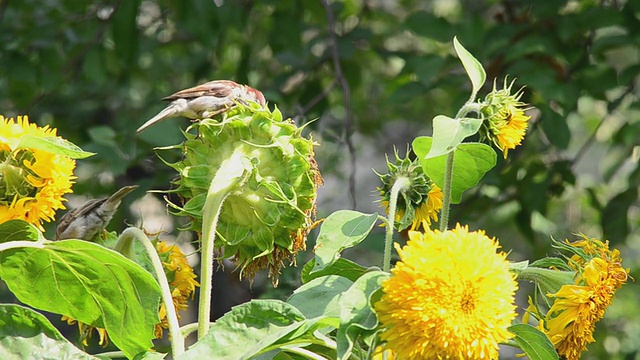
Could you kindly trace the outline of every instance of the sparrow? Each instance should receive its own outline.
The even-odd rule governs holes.
[[[199,119],[211,117],[222,113],[235,106],[236,102],[247,103],[247,101],[252,101],[257,103],[264,107],[266,102],[264,95],[259,91],[251,87],[228,80],[213,80],[200,85],[179,91],[162,99],[166,101],[172,101],[169,105],[137,129],[136,133],[139,133],[154,124],[168,118],[182,116],[191,119]]]
[[[123,197],[139,187],[137,185],[123,187],[109,197],[91,200],[83,205],[68,212],[60,219],[56,229],[55,240],[72,239],[78,239],[90,241],[98,234],[105,229],[115,213]]]

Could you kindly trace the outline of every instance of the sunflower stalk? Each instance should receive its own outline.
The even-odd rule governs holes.
[[[383,270],[389,273],[391,265],[391,252],[393,239],[393,235],[395,228],[395,221],[398,197],[400,192],[408,188],[411,184],[410,178],[404,177],[398,177],[394,183],[391,190],[388,212],[387,224],[385,238],[385,242],[383,260]]]
[[[115,250],[125,255],[132,252],[132,242],[135,240],[139,241],[144,247],[149,256],[158,282],[161,289],[162,300],[167,310],[167,323],[168,323],[172,352],[174,358],[185,352],[185,345],[184,338],[180,330],[177,314],[166,274],[161,260],[155,247],[143,231],[134,227],[129,227],[122,232],[115,247]]]
[[[249,160],[239,146],[226,160],[222,162],[213,179],[209,187],[203,209],[202,240],[201,267],[201,288],[199,300],[198,333],[199,339],[207,334],[210,324],[211,300],[212,295],[213,279],[214,245],[218,221],[222,206],[228,195],[240,184],[242,184],[247,180],[250,173],[246,164]]]
[[[453,169],[455,152],[453,150],[447,154],[445,169],[443,193],[443,206],[441,212],[440,227],[440,231],[446,231],[448,227],[448,223],[450,210],[451,198],[451,193],[453,174]]]
[[[455,153],[454,149],[447,154],[444,176],[443,195],[443,206],[441,212],[440,231],[444,231],[448,229],[448,223],[450,211],[452,182],[453,178],[453,169]],[[475,113],[481,115],[480,109],[480,105],[474,102],[475,98],[471,98],[458,112],[455,119],[459,121],[465,117],[470,113]]]

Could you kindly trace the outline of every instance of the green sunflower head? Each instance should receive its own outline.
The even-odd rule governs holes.
[[[241,270],[241,275],[252,279],[258,270],[268,268],[270,277],[277,283],[277,276],[287,259],[294,263],[296,252],[305,249],[306,237],[314,222],[317,189],[322,180],[314,158],[314,140],[301,136],[302,129],[297,127],[291,119],[283,120],[281,112],[277,109],[271,111],[256,104],[247,105],[239,104],[217,118],[203,120],[193,124],[185,134],[184,143],[164,149],[178,149],[183,153],[182,160],[168,165],[175,169],[179,174],[174,192],[182,199],[182,204],[168,203],[174,214],[188,216],[191,220],[189,229],[200,232],[203,225],[203,206],[213,180],[223,162],[232,159],[245,171],[245,180],[230,190],[223,204],[218,220],[215,244],[221,258],[232,258]]]

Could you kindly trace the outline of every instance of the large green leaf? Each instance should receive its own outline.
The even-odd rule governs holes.
[[[372,306],[371,299],[372,295],[380,289],[382,282],[390,276],[387,272],[379,271],[373,271],[365,274],[358,279],[341,297],[339,304],[341,308],[341,323],[336,337],[338,353],[338,359],[344,360],[350,357],[357,338],[366,332],[370,332],[376,328],[378,324],[378,319]]]
[[[152,275],[135,263],[116,252],[92,243],[76,240],[45,243],[42,248],[25,247],[8,249],[0,253],[0,276],[19,300],[28,305],[40,309],[68,316],[90,325],[105,328],[111,340],[130,358],[149,349],[152,345],[155,324],[159,323],[158,312],[160,297],[160,289]]]
[[[426,158],[433,158],[453,151],[464,139],[478,132],[482,123],[482,119],[468,118],[463,118],[458,120],[442,115],[438,115],[433,120],[433,143]]]
[[[531,360],[558,360],[558,355],[553,345],[544,333],[532,326],[527,324],[517,324],[509,327],[508,330],[517,336],[513,339]]]
[[[47,318],[31,309],[22,306],[11,304],[1,304],[0,309],[0,359],[7,360],[38,359],[98,359],[85,353],[66,340],[50,322]]]
[[[352,281],[355,281],[368,270],[364,267],[350,260],[342,258],[338,258],[333,264],[324,268],[323,270],[310,273],[313,269],[315,261],[312,259],[305,264],[301,272],[301,280],[304,284],[316,278],[328,275],[339,275]]]
[[[214,323],[208,333],[178,359],[185,360],[215,359],[220,360],[236,360],[249,359],[256,355],[305,323],[305,317],[296,307],[278,300],[254,300],[235,307]]]
[[[315,259],[312,274],[329,266],[335,262],[340,256],[341,251],[345,249],[356,245],[365,239],[372,229],[378,218],[378,214],[366,214],[355,211],[345,210],[341,210],[333,213],[326,218],[321,227],[317,240],[315,248]]]
[[[473,187],[478,183],[485,173],[495,166],[497,160],[497,156],[494,150],[487,145],[480,143],[460,143],[454,153],[454,159],[451,198],[452,203],[460,203],[463,192]],[[444,175],[447,155],[443,155],[433,158],[426,159],[426,156],[429,152],[431,147],[432,139],[424,136],[418,137],[413,141],[412,148],[420,160],[425,173],[441,188],[444,186]]]
[[[295,290],[293,294],[286,301],[297,308],[308,318],[312,318],[321,316],[339,318],[341,310],[339,302],[341,294],[352,286],[353,282],[343,277],[335,275],[330,275],[314,279]]]

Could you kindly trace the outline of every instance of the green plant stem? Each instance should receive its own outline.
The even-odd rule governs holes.
[[[322,356],[311,351],[303,348],[301,347],[290,347],[285,350],[289,352],[299,355],[308,359],[317,360],[328,360],[326,357]]]
[[[383,270],[389,273],[391,265],[391,251],[393,240],[393,235],[395,228],[395,220],[398,196],[400,192],[410,186],[410,179],[406,177],[400,177],[395,180],[390,193],[387,222],[383,260]]]
[[[105,357],[111,359],[126,358],[126,355],[121,351],[109,351],[111,352],[107,352],[96,354],[95,355],[95,356],[99,356],[101,358]]]
[[[455,151],[452,151],[447,154],[444,177],[443,198],[443,206],[441,212],[440,227],[440,231],[444,232],[448,229],[448,224],[450,211],[451,197],[451,193],[453,174],[453,167],[454,163]]]
[[[443,197],[443,206],[441,212],[440,227],[440,231],[447,231],[450,213],[451,196],[455,150],[453,150],[447,154],[444,176]],[[472,95],[466,104],[462,106],[456,115],[456,120],[460,121],[463,118],[469,113],[474,112],[481,115],[480,110],[480,105],[474,102],[475,95]]]
[[[201,285],[199,301],[198,324],[198,338],[205,336],[208,331],[210,323],[214,254],[214,244],[219,216],[224,202],[227,197],[239,184],[244,183],[249,174],[246,170],[250,168],[250,162],[240,149],[236,149],[233,154],[220,165],[209,188],[203,209],[203,219],[201,243]]]
[[[143,231],[134,227],[129,227],[122,232],[115,247],[116,251],[133,248],[130,245],[133,239],[139,241],[144,247],[150,259],[158,282],[161,289],[162,299],[166,309],[172,352],[174,359],[185,352],[185,341],[180,329],[179,323],[168,280],[161,260],[155,247]]]

